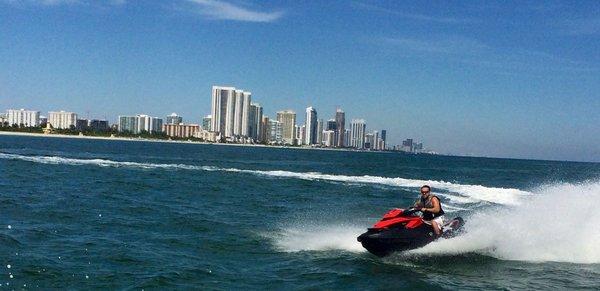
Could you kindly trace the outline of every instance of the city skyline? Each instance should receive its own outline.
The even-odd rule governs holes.
[[[231,84],[248,89],[266,105],[264,114],[273,117],[279,109],[289,108],[301,115],[307,106],[314,106],[325,124],[336,107],[344,108],[348,125],[351,118],[365,118],[373,129],[386,128],[391,144],[399,144],[405,138],[411,137],[444,154],[586,161],[600,161],[600,117],[595,108],[600,107],[600,73],[598,17],[600,6],[597,2],[581,2],[575,5],[559,1],[550,3],[436,3],[429,7],[417,2],[334,1],[321,3],[213,1],[225,5],[208,7],[205,1],[173,1],[177,8],[149,3],[118,1],[104,4],[88,1],[32,1],[0,1],[0,37],[6,41],[0,50],[0,108],[74,111],[87,118],[106,118],[113,123],[120,114],[146,114],[163,117],[171,112],[178,112],[189,122],[201,124],[204,116],[210,112],[210,102],[206,102],[206,89],[213,84]]]

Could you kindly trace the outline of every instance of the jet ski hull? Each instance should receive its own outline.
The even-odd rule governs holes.
[[[432,242],[437,239],[430,225],[423,223],[416,227],[408,228],[403,224],[396,225],[384,228],[369,228],[368,231],[360,235],[357,239],[365,249],[376,256],[383,257],[395,252],[401,252],[420,248]],[[458,217],[445,224],[442,237],[447,238],[455,236],[464,224],[463,218]]]
[[[422,247],[435,240],[435,237],[433,231],[430,226],[424,224],[416,229],[407,230],[403,228],[379,229],[370,229],[366,232],[360,235],[357,239],[367,251],[375,255],[381,257],[391,254],[389,253],[406,251]]]

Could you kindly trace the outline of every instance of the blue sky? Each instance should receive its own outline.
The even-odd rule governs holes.
[[[11,108],[28,108],[46,111],[63,109],[114,121],[119,114],[146,113],[163,117],[175,111],[190,122],[197,122],[210,111],[210,87],[215,84],[235,86],[253,92],[253,100],[264,106],[266,115],[273,116],[276,111],[291,108],[302,114],[307,106],[315,106],[321,119],[332,118],[338,105],[347,112],[347,119],[364,118],[371,130],[387,129],[392,144],[409,137],[425,142],[426,147],[445,153],[506,157],[600,161],[600,2],[480,1],[326,1],[176,0],[172,1],[0,0],[0,110]]]

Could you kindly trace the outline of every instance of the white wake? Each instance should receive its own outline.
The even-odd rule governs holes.
[[[576,263],[600,263],[600,182],[596,181],[578,184],[560,183],[540,187],[522,204],[514,207],[489,209],[474,214],[467,218],[464,235],[451,239],[435,242],[421,249],[412,251],[412,255],[431,254],[429,255],[445,254],[480,253],[501,259],[540,262],[550,261]]]

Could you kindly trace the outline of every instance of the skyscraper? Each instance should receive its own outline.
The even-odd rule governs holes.
[[[251,96],[251,92],[247,92],[245,90],[242,94],[243,98],[242,119],[242,124],[241,135],[245,137],[249,137],[249,120],[250,116]]]
[[[344,147],[345,137],[344,139],[345,133],[345,112],[338,108],[336,111],[335,119],[336,123],[337,143],[336,147]]]
[[[365,144],[366,123],[364,119],[354,119],[351,123],[351,135],[350,142],[349,146],[355,148],[359,149],[363,149]]]
[[[244,97],[243,94],[244,92],[241,90],[235,90],[235,96],[234,117],[234,121],[233,134],[236,136],[242,136],[243,120]]]
[[[296,113],[291,110],[285,110],[277,112],[277,121],[281,123],[282,131],[282,141],[286,144],[294,144],[295,135]]]
[[[262,143],[268,143],[269,138],[269,134],[270,126],[269,128],[270,122],[270,120],[268,116],[263,116],[261,121],[259,137],[258,136],[258,141]]]
[[[345,139],[344,144],[346,147],[350,144],[351,130],[349,129],[345,129],[345,133],[344,135]]]
[[[323,119],[318,119],[317,122],[317,141],[316,143],[320,145],[323,143],[323,133],[324,127],[323,129],[324,124]]]
[[[236,93],[234,88],[234,90],[232,90],[231,94],[228,98],[228,100],[226,108],[225,123],[225,137],[233,137],[234,135],[235,117],[235,113],[237,97]]]
[[[387,133],[387,130],[381,130],[381,139],[385,142],[387,141],[386,137]]]
[[[250,106],[249,115],[249,123],[248,136],[256,141],[259,141],[259,135],[261,128],[260,129],[263,113],[263,109],[260,105],[256,103],[252,103]]]
[[[305,138],[306,136],[306,126],[304,125],[302,125],[297,127],[298,129],[297,140],[297,144],[300,145],[308,144]]]
[[[380,150],[379,145],[380,147],[380,142],[379,132],[377,131],[373,131],[373,135],[374,143],[372,148],[375,150]]]
[[[230,87],[212,86],[212,99],[211,114],[212,118],[211,125],[211,130],[218,133],[221,138],[228,136],[226,134],[227,115],[229,107],[229,103],[233,104],[235,93],[235,88]],[[231,132],[233,132],[233,124],[231,124]],[[233,105],[231,110],[233,114]]]
[[[313,107],[310,107],[306,108],[305,130],[305,134],[304,141],[305,139],[305,144],[310,145],[317,144],[317,130],[318,126],[317,121],[317,112]]]
[[[373,149],[375,141],[374,142],[374,137],[373,133],[369,133],[365,134],[365,144],[364,148],[367,149]]]

